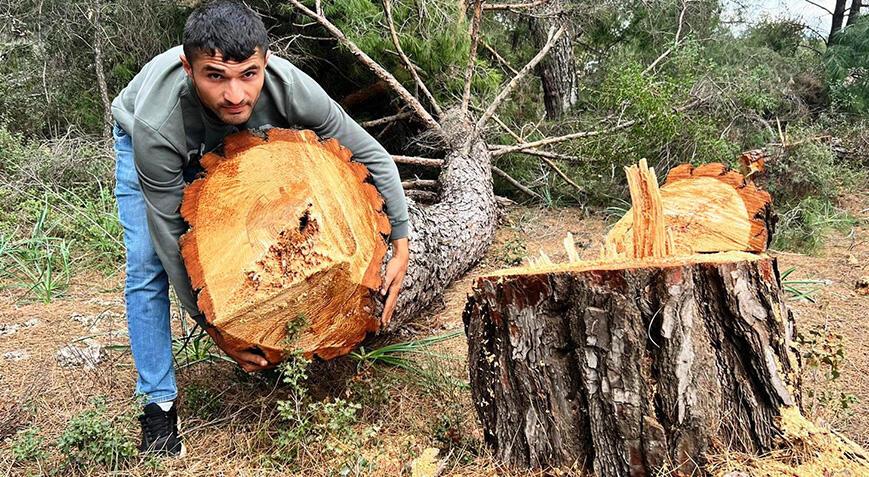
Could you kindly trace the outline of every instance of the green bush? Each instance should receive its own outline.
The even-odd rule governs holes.
[[[844,28],[835,36],[825,55],[825,60],[828,76],[828,84],[835,109],[856,114],[864,114],[869,112],[869,15],[862,15],[855,23]]]
[[[104,400],[95,400],[92,408],[72,417],[57,442],[58,451],[66,458],[65,464],[74,468],[85,469],[95,465],[114,470],[120,468],[127,460],[136,455],[136,446],[130,437],[123,434],[118,428],[123,419],[107,417],[107,410]]]
[[[40,429],[32,426],[24,430],[18,431],[11,445],[12,454],[16,461],[21,463],[42,460],[46,458],[48,454],[45,448],[45,440],[40,434]]]

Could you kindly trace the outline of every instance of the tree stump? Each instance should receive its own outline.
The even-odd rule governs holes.
[[[501,461],[520,467],[553,468],[602,476],[691,475],[702,470],[710,454],[726,451],[757,455],[782,447],[786,435],[783,414],[799,416],[799,362],[792,346],[795,321],[783,302],[777,261],[761,252],[770,234],[752,227],[772,223],[768,195],[722,165],[677,167],[666,182],[694,192],[673,194],[658,188],[655,173],[642,163],[627,170],[634,209],[608,235],[601,260],[578,262],[571,239],[566,242],[571,263],[551,264],[546,257],[535,265],[504,270],[477,278],[463,315],[468,339],[471,390],[486,442]],[[718,217],[717,222],[695,223],[690,210],[699,218]],[[697,242],[710,253],[694,253]],[[711,180],[732,188],[726,192]],[[700,185],[685,184],[700,177]]]
[[[391,231],[380,194],[369,181],[366,167],[350,161],[351,152],[333,140],[322,141],[311,131],[273,129],[263,132],[241,132],[227,138],[222,149],[201,158],[206,177],[195,180],[185,191],[181,212],[192,228],[180,240],[181,251],[194,289],[199,289],[198,304],[209,323],[218,328],[232,345],[240,349],[260,349],[270,363],[279,363],[289,347],[326,359],[348,352],[379,326],[371,291],[380,288],[380,269],[387,247],[385,239]]]

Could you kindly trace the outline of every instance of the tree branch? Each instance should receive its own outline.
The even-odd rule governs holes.
[[[398,155],[392,155],[394,162],[398,164],[404,164],[421,166],[438,168],[443,166],[444,161],[442,159],[428,158],[417,157]]]
[[[688,0],[682,0],[682,8],[679,15],[677,32],[675,37],[674,44],[664,52],[643,70],[642,74],[645,75],[654,68],[657,64],[668,56],[679,45],[681,38],[681,34],[683,27],[684,16],[687,10]]]
[[[508,174],[502,170],[495,166],[492,166],[492,171],[497,174],[503,178],[508,182],[519,190],[528,195],[539,200],[544,200],[544,198],[540,195],[522,184]]]
[[[658,115],[652,115],[644,119],[637,119],[625,122],[612,127],[599,130],[586,131],[582,131],[557,137],[551,137],[512,146],[505,146],[494,151],[490,154],[495,157],[510,153],[523,151],[547,145],[575,139],[599,136],[628,128],[641,123],[646,120],[655,118]],[[701,98],[679,107],[673,109],[674,112],[682,112],[692,108],[705,101],[707,98]]]
[[[373,120],[367,121],[360,123],[361,126],[367,128],[374,127],[385,124],[390,123],[411,117],[413,114],[409,112],[403,112]]]
[[[434,191],[415,189],[410,189],[405,192],[406,197],[410,198],[417,202],[430,204],[438,202],[440,194]]]
[[[491,117],[504,99],[509,96],[518,84],[520,80],[532,70],[546,55],[558,40],[566,32],[565,25],[561,25],[554,34],[550,33],[547,43],[543,47],[532,60],[521,69],[502,90],[490,104],[486,110],[476,123],[476,130],[482,130],[486,123]]]
[[[465,74],[465,79],[461,107],[461,112],[463,116],[467,115],[469,102],[470,102],[471,86],[476,61],[479,38],[479,30],[482,13],[482,0],[474,0],[474,11],[470,27],[471,45],[467,66]]]
[[[440,183],[436,180],[413,179],[413,180],[402,181],[402,185],[405,190],[430,189],[437,188]]]
[[[555,153],[550,153],[546,151],[542,151],[534,149],[525,150],[520,152],[540,157],[542,161],[548,165],[557,174],[566,182],[581,192],[584,192],[584,189],[572,180],[551,160],[552,156],[560,156]],[[515,133],[502,121],[495,115],[493,115],[493,119],[507,132],[519,142],[524,142],[524,139]]]
[[[496,59],[500,63],[506,68],[514,75],[518,75],[518,71],[514,68],[495,50],[490,46],[484,42],[482,44],[486,50],[490,52]]]
[[[427,127],[435,131],[440,135],[445,136],[438,122],[429,114],[418,100],[390,73],[375,61],[344,35],[342,31],[324,17],[309,9],[298,0],[289,0],[296,8],[306,15],[312,18],[324,28],[344,46],[349,49],[351,53],[402,98]]]
[[[580,157],[532,148],[524,149],[520,151],[514,151],[517,153],[546,158],[565,161],[574,163],[579,162],[583,159]],[[510,147],[511,146],[499,145],[490,146],[490,152],[494,153],[506,147]]]
[[[523,3],[513,3],[491,4],[484,4],[483,9],[487,11],[494,10],[511,10],[528,9],[545,4],[549,2],[549,0],[534,0],[534,1]]]
[[[400,44],[400,40],[396,31],[391,11],[391,7],[390,0],[383,0],[384,9],[386,14],[388,26],[393,43],[399,55],[414,79],[414,80],[427,99],[438,116],[442,116],[442,110],[437,102],[417,73],[410,59],[404,52]]]
[[[829,14],[831,15],[835,14],[831,10],[824,6],[818,3],[811,0],[804,0],[805,2],[810,4],[823,10]]]

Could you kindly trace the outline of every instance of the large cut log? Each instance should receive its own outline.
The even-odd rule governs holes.
[[[631,235],[618,254],[605,246],[603,259],[585,262],[577,260],[571,239],[565,242],[572,261],[553,265],[545,256],[534,265],[498,271],[476,279],[463,316],[468,337],[470,380],[474,402],[486,439],[500,460],[519,467],[557,468],[575,473],[590,472],[598,476],[687,475],[705,471],[710,454],[726,452],[756,455],[791,446],[789,430],[799,427],[799,362],[792,345],[795,321],[783,302],[777,260],[764,254],[741,251],[752,239],[761,238],[756,248],[764,248],[769,233],[739,235],[748,242],[721,240],[723,227],[695,225],[690,219],[672,228],[667,212],[687,208],[667,206],[668,194],[658,189],[655,173],[643,164],[627,169],[633,204]],[[718,165],[691,169],[683,166],[674,170],[680,181],[700,180],[701,188],[683,184],[686,190],[693,190],[694,211],[708,211],[704,190],[719,210],[754,210],[747,215],[730,218],[741,223],[768,223],[769,200],[752,209],[732,207],[723,199],[742,201],[739,189],[754,188],[743,179],[723,181],[719,178],[739,175]],[[857,446],[842,444],[847,451],[832,451],[844,468],[869,470],[865,456]],[[725,252],[679,254],[681,243],[704,239],[702,231],[715,236],[705,244],[720,243]],[[712,180],[731,185],[733,194],[718,191],[703,171],[716,170]],[[674,200],[688,200],[681,192]]]
[[[196,180],[185,191],[181,212],[192,228],[179,242],[193,288],[200,289],[197,303],[209,322],[220,329],[230,343],[242,349],[259,348],[271,362],[278,362],[290,343],[305,352],[326,358],[345,353],[378,327],[371,292],[380,286],[380,268],[390,227],[383,210],[383,201],[373,185],[364,182],[369,173],[362,164],[350,162],[351,152],[333,140],[321,142],[313,132],[274,129],[262,132],[241,132],[227,139],[221,151],[205,155],[201,161],[207,177]]]
[[[198,305],[210,322],[238,349],[259,349],[271,364],[278,364],[290,350],[300,349],[307,355],[328,359],[348,353],[378,327],[382,304],[374,291],[379,287],[384,265],[389,224],[382,209],[382,200],[370,182],[364,165],[352,162],[350,152],[333,140],[321,141],[310,131],[272,130],[240,133],[227,137],[221,148],[202,157],[205,174],[186,190],[181,212],[192,228],[181,239],[181,250],[194,287],[199,291]],[[495,236],[496,212],[488,148],[466,119],[449,111],[440,121],[447,150],[439,177],[441,201],[425,208],[408,199],[410,223],[410,262],[390,329],[401,326],[435,303],[448,285],[480,259]]]

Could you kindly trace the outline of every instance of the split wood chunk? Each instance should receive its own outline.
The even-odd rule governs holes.
[[[201,158],[206,177],[195,180],[185,191],[180,214],[191,224],[191,230],[180,239],[181,252],[194,288],[200,290],[197,304],[208,320],[238,349],[259,349],[271,364],[280,363],[288,349],[301,349],[307,357],[316,355],[326,359],[347,353],[378,327],[372,293],[380,287],[380,266],[386,252],[390,224],[383,210],[383,200],[373,185],[368,183],[369,173],[362,164],[350,162],[351,152],[333,140],[321,141],[312,131],[273,129],[262,132],[241,132],[227,137],[222,149]]]
[[[650,256],[659,257],[669,254],[686,255],[703,252],[748,251],[761,252],[766,250],[771,239],[775,219],[771,207],[771,197],[737,172],[717,163],[695,167],[689,164],[680,165],[671,170],[664,185],[658,189],[654,171],[644,166],[643,161],[639,167],[626,168],[633,207],[611,230],[605,239],[604,256],[640,258]]]

